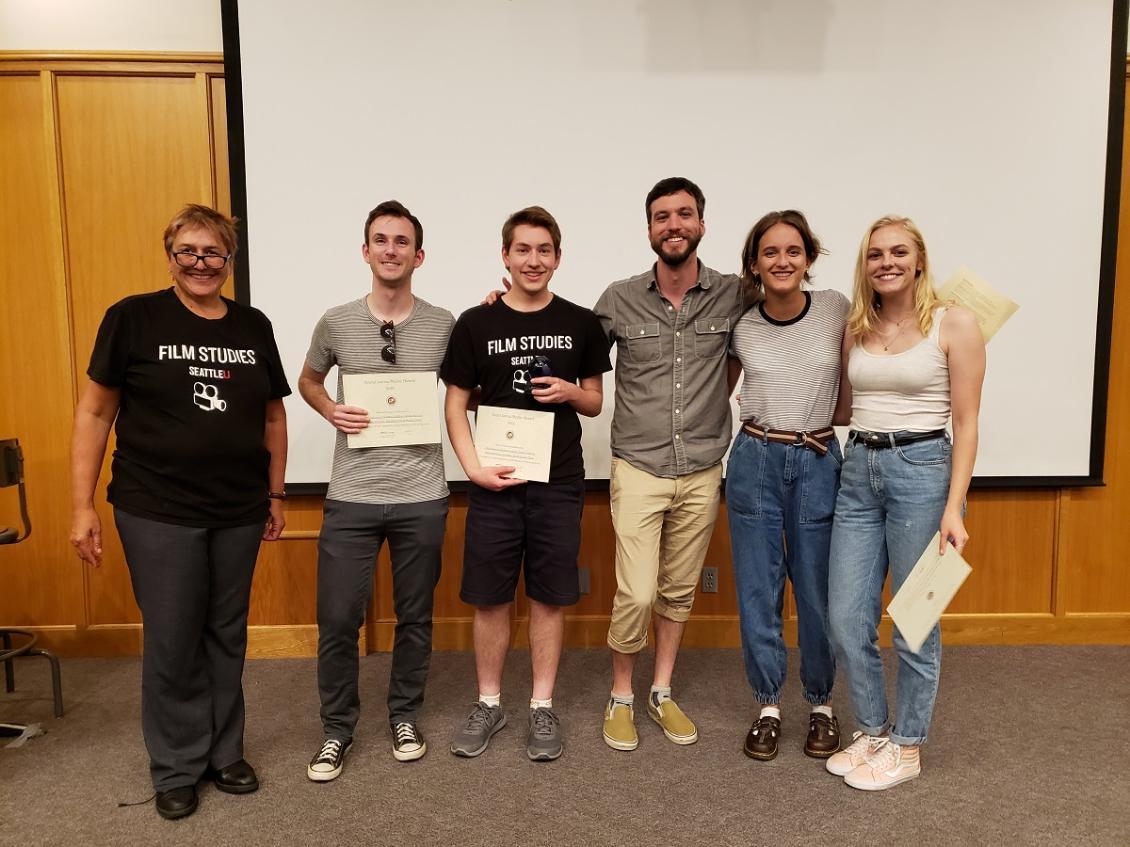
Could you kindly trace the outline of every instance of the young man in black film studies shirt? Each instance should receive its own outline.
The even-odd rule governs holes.
[[[602,405],[603,374],[611,369],[607,344],[594,314],[551,293],[547,286],[560,262],[560,229],[551,215],[540,207],[529,207],[510,216],[503,228],[503,260],[513,279],[512,289],[495,302],[467,310],[455,324],[441,374],[448,387],[445,411],[450,441],[470,481],[461,599],[475,607],[475,646],[479,696],[466,720],[455,730],[450,751],[465,758],[479,755],[507,719],[500,705],[501,677],[510,638],[510,609],[522,563],[530,613],[529,633],[533,678],[527,745],[530,760],[554,760],[563,752],[559,721],[552,709],[552,694],[563,641],[564,609],[578,600],[577,560],[584,495],[584,472],[579,415],[598,416]],[[480,465],[466,415],[475,388],[481,390],[480,405],[533,410],[554,414],[549,482],[529,482],[509,476],[516,468]]]

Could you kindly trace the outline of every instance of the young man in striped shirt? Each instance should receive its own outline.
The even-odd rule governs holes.
[[[371,421],[366,409],[344,404],[342,374],[439,372],[454,321],[452,314],[413,295],[412,274],[424,261],[422,226],[416,217],[397,201],[385,201],[368,213],[361,256],[371,269],[371,290],[365,296],[328,310],[316,325],[298,386],[303,399],[338,430],[319,543],[317,612],[319,629],[318,678],[324,741],[307,768],[310,780],[329,782],[340,774],[359,714],[357,633],[370,600],[375,562],[382,544],[388,540],[392,569],[394,602],[397,622],[387,703],[395,759],[406,762],[422,757],[428,749],[415,721],[422,704],[431,651],[433,594],[440,574],[448,496],[441,444],[350,448],[346,436],[363,431]],[[338,368],[336,400],[325,389],[326,375],[335,364]]]

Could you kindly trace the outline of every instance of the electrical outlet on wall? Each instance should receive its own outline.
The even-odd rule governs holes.
[[[718,593],[718,567],[707,566],[702,569],[702,591],[705,593]]]

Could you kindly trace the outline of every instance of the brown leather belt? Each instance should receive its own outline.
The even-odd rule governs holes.
[[[752,436],[766,441],[806,447],[821,455],[828,454],[828,443],[835,438],[835,431],[831,426],[818,430],[809,432],[791,431],[786,431],[764,428],[750,421],[743,423],[742,430]]]

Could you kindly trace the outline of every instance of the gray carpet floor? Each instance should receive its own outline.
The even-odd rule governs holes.
[[[524,755],[529,653],[512,653],[502,694],[510,722],[478,760],[457,759],[446,752],[450,731],[475,697],[470,654],[436,653],[421,727],[431,744],[427,757],[412,764],[393,760],[383,703],[390,657],[380,654],[362,659],[362,720],[345,771],[336,782],[315,785],[306,779],[305,765],[321,741],[313,659],[251,661],[246,670],[248,759],[258,768],[263,787],[253,795],[231,796],[202,785],[199,812],[179,822],[165,822],[149,804],[120,808],[118,802],[144,800],[151,792],[139,721],[139,659],[70,659],[62,663],[67,715],[52,719],[46,661],[26,658],[17,662],[17,692],[0,695],[0,720],[38,721],[48,732],[16,749],[0,748],[0,844],[6,845],[433,845],[981,845],[1130,845],[1130,647],[1028,647],[948,647],[930,743],[924,749],[922,777],[884,793],[853,791],[802,753],[806,711],[795,677],[797,655],[791,650],[781,753],[771,764],[751,761],[739,750],[754,709],[737,650],[685,650],[677,670],[675,696],[700,727],[700,743],[685,748],[672,745],[640,709],[640,747],[632,754],[609,750],[600,739],[600,718],[608,686],[608,656],[603,650],[569,651],[563,660],[555,703],[566,731],[566,753],[557,763],[530,763]],[[843,680],[838,705],[845,731],[853,729]],[[637,668],[637,697],[650,679],[649,653]]]

